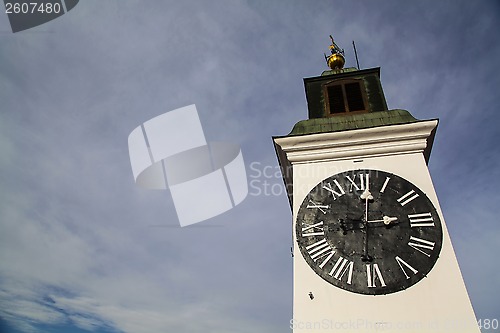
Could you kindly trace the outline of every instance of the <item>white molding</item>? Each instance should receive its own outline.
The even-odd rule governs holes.
[[[384,126],[346,131],[290,136],[275,138],[275,142],[286,154],[288,160],[293,164],[318,162],[389,155],[407,153],[423,152],[427,145],[427,140],[437,125],[437,119],[406,124]]]

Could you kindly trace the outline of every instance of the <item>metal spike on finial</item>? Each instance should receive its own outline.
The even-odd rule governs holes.
[[[344,50],[345,49],[340,49],[340,47],[335,43],[333,38],[331,34],[330,36],[331,42],[332,43],[329,47],[331,53],[328,57],[325,53],[325,59],[327,63],[328,66],[333,70],[337,70],[342,69],[345,63]]]

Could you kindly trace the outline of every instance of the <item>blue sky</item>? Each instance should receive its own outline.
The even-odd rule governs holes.
[[[500,89],[498,32],[500,28],[500,4],[495,1],[320,1],[248,1],[232,0],[194,1],[82,0],[72,11],[44,25],[13,35],[6,15],[0,14],[0,327],[3,332],[96,332],[100,333],[199,332],[288,332],[292,311],[291,213],[278,172],[271,136],[287,134],[296,122],[308,117],[302,78],[319,75],[326,67],[322,53],[328,51],[329,33],[346,52],[347,66],[356,65],[350,43],[355,39],[361,68],[381,67],[381,78],[389,109],[404,108],[420,119],[440,118],[429,167],[477,318],[499,318],[500,270],[497,257],[500,226],[497,212],[500,169],[498,94]],[[234,209],[191,228],[180,228],[169,191],[142,190],[133,183],[126,138],[134,128],[159,114],[195,103],[208,141],[230,141],[241,145],[249,179],[255,183],[246,200]]]

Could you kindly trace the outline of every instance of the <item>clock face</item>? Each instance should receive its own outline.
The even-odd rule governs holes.
[[[442,229],[440,219],[435,208],[423,191],[405,179],[393,174],[376,170],[355,170],[331,176],[321,182],[309,192],[300,206],[296,221],[296,238],[303,257],[316,274],[334,286],[356,293],[376,295],[392,293],[403,290],[419,282],[430,272],[439,256],[442,244]]]

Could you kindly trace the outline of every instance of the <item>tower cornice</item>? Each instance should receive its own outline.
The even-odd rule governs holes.
[[[278,137],[274,138],[277,148],[285,153],[288,159],[292,164],[299,163],[311,163],[323,161],[381,156],[396,154],[422,152],[428,162],[435,130],[438,124],[438,119],[418,121],[412,123],[382,126],[344,131]]]

